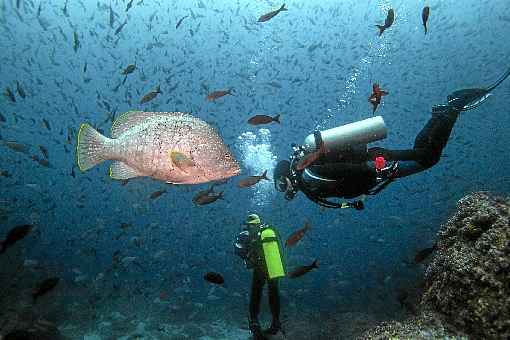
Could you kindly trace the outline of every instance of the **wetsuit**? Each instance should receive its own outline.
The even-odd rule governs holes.
[[[280,301],[278,283],[278,279],[268,280],[265,268],[261,266],[256,266],[253,270],[253,274],[251,287],[250,304],[249,308],[250,318],[250,329],[254,334],[258,331],[253,328],[260,328],[258,317],[260,312],[260,307],[263,287],[267,281],[268,284],[268,296],[270,309],[272,316],[272,323],[270,329],[278,330],[280,323],[279,317],[280,315]]]
[[[243,232],[238,237],[238,243],[245,244],[246,254],[239,254],[245,261],[247,267],[253,269],[249,307],[249,326],[252,333],[256,339],[264,339],[260,326],[258,317],[260,313],[260,308],[263,288],[266,283],[268,284],[268,294],[270,310],[272,315],[272,320],[271,327],[264,332],[274,334],[280,329],[280,299],[279,294],[278,279],[268,279],[265,261],[262,255],[262,249],[258,232],[265,225],[259,225]]]
[[[395,150],[378,147],[372,147],[367,150],[366,146],[362,146],[343,155],[327,155],[316,164],[307,168],[305,176],[300,175],[299,187],[310,199],[315,196],[352,198],[367,194],[374,194],[373,189],[381,183],[380,174],[366,162],[373,160],[378,156],[382,156],[389,161],[398,161],[398,166],[387,180],[408,176],[425,170],[436,164],[439,160],[443,150],[446,145],[458,116],[461,111],[450,105],[434,106],[431,118],[416,137],[413,149],[403,150]],[[310,183],[314,176],[317,176],[318,180]]]
[[[486,100],[491,92],[510,76],[510,68],[495,82],[487,87],[460,89],[447,96],[447,105],[435,105],[432,110],[432,116],[416,137],[413,149],[403,150],[395,150],[378,147],[367,149],[367,145],[359,146],[345,152],[327,154],[313,165],[301,171],[291,172],[289,161],[280,161],[275,170],[275,186],[277,190],[286,192],[285,199],[292,199],[299,189],[311,200],[326,207],[343,207],[343,205],[330,202],[325,199],[331,197],[353,198],[365,194],[376,194],[396,178],[408,176],[425,170],[436,164],[439,160],[460,112],[470,110],[477,107]],[[394,161],[395,167],[390,167],[388,171],[377,172],[374,167],[368,165],[367,161],[373,161],[377,156],[382,156],[387,160]],[[318,140],[316,135],[316,145],[320,145]]]

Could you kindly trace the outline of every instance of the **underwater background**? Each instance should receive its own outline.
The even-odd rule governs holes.
[[[487,86],[509,68],[510,1],[504,0],[482,1],[286,1],[287,10],[265,23],[256,22],[259,16],[282,6],[276,1],[135,0],[126,12],[129,1],[60,1],[2,0],[0,4],[0,85],[2,90],[21,86],[26,98],[15,92],[15,103],[7,95],[0,97],[0,170],[9,176],[0,176],[0,240],[14,225],[33,224],[37,230],[0,258],[0,282],[4,288],[14,283],[22,296],[49,275],[61,278],[59,285],[35,306],[18,300],[26,309],[59,325],[63,334],[73,339],[109,334],[116,339],[135,331],[172,327],[158,331],[162,339],[248,338],[247,313],[251,273],[233,253],[233,243],[248,213],[257,212],[264,222],[276,226],[284,239],[307,221],[313,226],[299,245],[285,253],[289,268],[320,260],[320,268],[297,280],[281,280],[282,320],[300,322],[306,327],[321,327],[321,322],[342,313],[359,313],[378,321],[402,318],[409,312],[398,299],[402,291],[411,291],[420,285],[424,268],[411,262],[418,251],[432,245],[440,225],[451,215],[457,201],[471,191],[488,191],[505,194],[510,190],[508,149],[510,88],[508,82],[498,87],[482,107],[461,114],[440,162],[429,170],[397,181],[365,203],[365,210],[320,208],[300,194],[290,203],[274,190],[273,181],[262,181],[251,188],[237,188],[239,178],[268,171],[269,178],[277,161],[289,157],[292,142],[299,144],[316,129],[326,129],[372,117],[372,108],[367,100],[374,82],[389,92],[375,114],[382,115],[389,129],[388,138],[372,145],[410,149],[416,135],[430,117],[431,105],[445,103],[447,94],[460,88]],[[131,110],[190,112],[216,127],[242,167],[241,175],[215,188],[224,192],[224,199],[205,206],[195,206],[191,198],[209,185],[171,185],[145,178],[130,180],[127,184],[108,178],[108,161],[82,174],[76,166],[76,135],[81,123],[88,122],[109,135],[112,116]],[[251,126],[246,121],[255,114],[275,115],[281,113],[281,124]],[[389,8],[395,9],[395,23],[380,36],[375,25],[383,23]],[[207,102],[209,91],[234,88],[234,95]],[[217,286],[203,280],[209,270],[223,274],[225,285]],[[140,104],[140,98],[160,84],[161,94],[148,103]],[[424,5],[430,6],[428,32],[425,36],[420,13]],[[323,334],[341,334],[349,325],[342,322]],[[123,68],[134,63],[137,69],[124,80]],[[5,140],[27,146],[22,151],[6,146]],[[262,321],[270,318],[264,297]],[[153,200],[149,196],[158,190],[167,191]]]

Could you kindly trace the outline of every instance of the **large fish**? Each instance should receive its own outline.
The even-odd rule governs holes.
[[[176,112],[153,112],[131,111],[119,116],[113,124],[110,138],[103,136],[88,124],[82,124],[78,133],[77,152],[77,162],[80,170],[85,171],[106,160],[115,160],[110,169],[110,178],[124,180],[136,177],[145,176],[175,184],[195,184],[228,178],[240,174],[239,165],[216,131],[205,122],[186,113]],[[184,168],[175,164],[175,154],[183,155],[193,162],[188,166]]]

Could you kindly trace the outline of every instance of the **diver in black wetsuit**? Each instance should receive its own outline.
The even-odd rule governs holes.
[[[281,331],[280,314],[280,303],[278,283],[279,278],[285,277],[285,271],[283,267],[282,254],[279,238],[275,228],[261,223],[260,217],[255,214],[249,214],[245,223],[245,229],[238,235],[234,245],[235,253],[242,258],[249,269],[253,269],[253,273],[250,296],[249,311],[249,326],[250,330],[253,335],[254,340],[264,340],[266,335],[274,335]],[[262,332],[259,322],[260,307],[263,287],[267,281],[268,287],[268,292],[269,304],[272,316],[272,322],[270,327]]]
[[[318,131],[306,138],[303,146],[293,145],[293,152],[289,161],[285,160],[279,162],[274,171],[275,189],[284,193],[287,200],[292,200],[298,191],[302,191],[309,199],[322,206],[332,208],[354,208],[360,210],[364,208],[362,200],[347,202],[335,202],[327,198],[342,198],[351,199],[366,195],[375,195],[397,178],[408,176],[426,170],[438,162],[450,136],[453,127],[460,113],[477,107],[487,99],[491,92],[510,75],[510,69],[492,85],[486,88],[465,89],[454,92],[447,97],[447,104],[433,106],[431,118],[416,137],[413,149],[405,150],[393,150],[380,147],[367,148],[367,143],[386,138],[386,128],[381,117],[375,117],[321,132]],[[310,165],[306,161],[307,156],[314,160]]]

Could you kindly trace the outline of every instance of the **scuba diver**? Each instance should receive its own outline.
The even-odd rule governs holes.
[[[367,144],[385,138],[388,133],[382,117],[378,116],[324,131],[317,131],[306,138],[303,146],[292,145],[293,151],[289,161],[285,160],[278,162],[274,171],[274,182],[276,190],[284,193],[287,200],[293,199],[298,191],[302,191],[310,200],[322,206],[330,208],[354,208],[361,211],[364,207],[363,200],[364,195],[375,195],[396,179],[414,174],[426,170],[438,162],[450,136],[453,127],[460,113],[478,107],[488,98],[492,91],[510,75],[510,68],[493,84],[486,88],[473,88],[458,90],[447,96],[447,104],[436,105],[432,107],[432,116],[416,137],[413,149],[403,150],[395,150],[378,147],[367,148]],[[334,201],[330,198],[358,199],[354,201]]]
[[[234,244],[235,253],[243,259],[247,268],[253,270],[249,308],[249,328],[255,340],[264,340],[266,335],[274,335],[281,331],[280,314],[280,302],[278,284],[278,279],[286,276],[285,272],[282,257],[281,245],[279,236],[276,230],[272,227],[261,223],[260,217],[256,214],[249,214],[244,224],[246,228],[238,235]],[[270,310],[272,315],[272,322],[270,327],[266,330],[262,331],[258,319],[263,288],[266,282],[268,283],[268,294]]]

